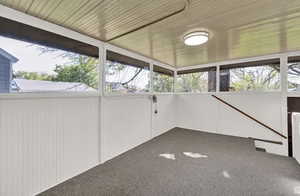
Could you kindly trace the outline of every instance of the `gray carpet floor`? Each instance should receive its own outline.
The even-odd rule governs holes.
[[[252,140],[241,138],[221,135],[176,128],[111,160],[42,193],[38,195],[43,196],[157,196],[271,196],[279,196],[300,195],[300,167],[296,161],[292,158],[274,155],[256,151]]]

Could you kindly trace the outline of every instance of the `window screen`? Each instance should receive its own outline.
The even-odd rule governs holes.
[[[34,92],[73,91],[78,92],[97,91],[99,80],[97,68],[98,66],[98,48],[84,43],[24,24],[0,17],[0,80],[0,93]]]
[[[168,69],[155,65],[153,65],[153,91],[156,92],[173,92],[174,90],[174,71]]]
[[[209,68],[204,68],[188,70],[180,71],[177,72],[176,91],[179,92],[215,92],[216,90],[216,67],[207,67]]]
[[[288,60],[288,72],[287,76],[288,82],[288,91],[300,91],[300,56],[296,56],[294,57],[289,57]]]
[[[251,91],[255,90],[259,91],[278,90],[280,87],[280,59],[271,59],[269,60],[259,61],[243,63],[238,64],[226,65],[220,67],[220,91]]]
[[[113,92],[122,93],[140,93],[149,92],[150,86],[150,78],[149,63],[133,58],[108,50],[106,58],[107,58],[105,68],[105,91],[108,93],[115,93]]]

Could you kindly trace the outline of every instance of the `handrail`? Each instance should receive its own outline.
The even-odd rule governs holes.
[[[247,117],[261,125],[266,128],[280,136],[284,138],[285,139],[286,139],[288,138],[284,135],[280,133],[274,129],[267,125],[263,123],[246,113],[242,111],[236,107],[230,104],[218,97],[214,95],[211,96],[215,98],[216,98],[216,99],[230,107],[235,110]]]
[[[282,145],[284,144],[280,141],[276,141],[270,140],[261,139],[257,138],[249,137],[249,139],[260,141],[270,143]]]

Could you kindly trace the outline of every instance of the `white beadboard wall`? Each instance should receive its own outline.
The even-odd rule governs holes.
[[[0,196],[27,196],[36,194],[83,172],[99,164],[115,157],[177,126],[187,128],[218,133],[228,135],[247,137],[251,136],[266,139],[281,140],[275,135],[268,132],[258,125],[215,100],[208,94],[197,94],[195,95],[158,95],[158,114],[154,114],[155,106],[152,102],[149,95],[134,96],[90,97],[41,98],[11,99],[0,100]],[[273,94],[231,95],[219,94],[220,97],[277,129],[281,131],[283,126],[282,122],[281,97],[280,93],[271,93]],[[281,153],[287,153],[284,145],[281,149],[270,149]]]
[[[0,187],[0,196],[31,196],[49,188],[61,182],[87,170],[99,164],[100,158],[98,122],[99,102],[99,97],[91,97],[87,98],[56,98],[34,99],[22,99],[0,100]]]
[[[183,94],[181,95],[177,95],[176,105],[177,111],[176,121],[178,127],[186,128],[228,135],[243,137],[252,137],[270,140],[281,141],[285,144],[283,145],[274,145],[266,143],[259,143],[260,147],[264,148],[269,152],[287,156],[287,144],[286,140],[270,131],[222,103],[221,103],[209,94]],[[273,93],[234,93],[236,94],[217,93],[217,96],[268,125],[269,125],[276,130],[286,135],[285,127],[282,120],[284,115],[282,108],[282,101],[281,92],[275,92]]]
[[[102,154],[102,161],[104,162],[113,158],[151,139],[151,101],[149,96],[132,96],[110,97],[103,97],[101,106],[102,110],[101,136]]]
[[[6,99],[0,99],[0,196],[29,196],[34,195],[50,188],[95,166],[131,149],[175,127],[175,100],[174,95],[158,95],[158,114],[154,115],[152,102],[149,95],[142,96],[104,97],[90,97],[40,98]]]
[[[176,119],[175,115],[176,115],[175,111],[176,107],[176,102],[175,95],[167,94],[158,94],[157,97],[157,101],[158,99],[157,105],[153,104],[152,109],[152,137],[156,137],[168,131],[176,126]],[[157,108],[158,112],[157,114],[154,113],[155,107]]]
[[[104,162],[113,158],[161,134],[175,127],[175,102],[174,95],[157,95],[158,101],[157,110],[158,108],[158,114],[154,114],[154,106],[150,97],[150,95],[145,95],[141,96],[136,96],[102,97],[102,112],[101,129],[102,161]]]

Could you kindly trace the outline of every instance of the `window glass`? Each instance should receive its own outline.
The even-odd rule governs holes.
[[[156,92],[173,92],[174,90],[174,72],[170,70],[154,65],[153,68],[153,91]]]
[[[0,36],[0,93],[37,92],[54,92],[52,91],[76,92],[97,91],[99,81],[97,68],[98,64],[98,58],[83,55],[76,53],[32,43]]]
[[[150,76],[149,65],[148,63],[119,54],[115,53],[111,51],[107,51],[107,58],[105,72],[105,92],[110,93],[142,93],[149,92],[150,86]]]
[[[220,71],[220,91],[261,91],[280,90],[280,65],[279,61],[269,63],[267,62],[260,62],[262,63],[257,62],[257,64],[253,63],[238,65],[225,66],[221,66]]]
[[[289,60],[288,67],[288,73],[287,77],[288,81],[288,91],[300,91],[300,58],[297,60],[293,61]]]
[[[190,92],[194,93],[205,92],[215,92],[216,90],[216,68],[214,67],[212,68],[207,68],[194,70],[188,71],[190,70],[184,71],[180,71],[176,74],[178,74],[176,84],[176,91],[179,92]]]

